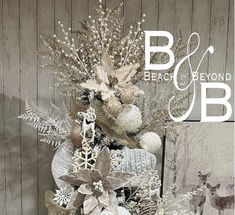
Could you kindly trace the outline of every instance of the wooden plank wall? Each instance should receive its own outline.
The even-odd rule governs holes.
[[[98,6],[98,0],[0,0],[0,215],[43,215],[47,213],[44,204],[44,192],[48,189],[54,189],[55,187],[50,171],[50,165],[53,154],[52,148],[38,141],[37,132],[16,118],[23,111],[26,99],[39,105],[48,106],[50,102],[60,105],[65,101],[69,107],[70,100],[62,97],[54,90],[50,89],[55,80],[38,66],[44,61],[36,55],[42,46],[40,35],[56,33],[61,36],[60,27],[56,24],[59,20],[63,22],[67,28],[78,29],[80,22],[90,14],[94,15],[94,6]],[[233,52],[234,48],[234,17],[233,10],[234,0],[123,0],[124,4],[123,13],[126,17],[126,23],[125,28],[141,18],[142,12],[147,14],[144,29],[155,30],[166,30],[175,35],[181,30],[185,42],[192,31],[197,31],[201,36],[201,49],[195,56],[192,62],[195,67],[205,49],[212,43],[216,49],[214,55],[206,57],[201,67],[202,72],[231,73],[234,78]],[[190,117],[191,120],[200,120],[200,91],[197,83],[197,96],[195,109]],[[122,0],[102,0],[106,7],[113,8],[119,4]],[[208,110],[213,114],[221,114],[225,111],[221,106]],[[144,86],[148,90],[155,94],[156,88],[152,86]],[[227,82],[233,89],[234,85],[233,80]],[[234,102],[234,93],[230,102]],[[218,92],[221,97],[224,92]],[[213,92],[208,92],[211,97]]]

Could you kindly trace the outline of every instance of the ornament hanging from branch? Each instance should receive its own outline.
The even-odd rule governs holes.
[[[84,143],[94,143],[95,133],[95,123],[96,117],[95,110],[91,107],[86,111],[88,112],[78,112],[77,114],[78,118],[79,116],[83,118],[82,120],[82,124],[81,135],[83,139],[82,141],[82,145]],[[91,138],[89,139],[88,140],[87,135],[90,130],[91,132]],[[79,125],[79,121],[78,120],[74,120],[78,123]]]
[[[81,169],[93,169],[95,165],[96,160],[98,153],[98,151],[92,148],[88,143],[84,143],[81,148],[76,150],[72,159],[73,159],[73,171],[76,172]]]
[[[58,190],[56,190],[56,194],[54,194],[54,198],[53,200],[58,204],[61,206],[67,206],[67,205],[69,202],[71,198],[72,194],[74,191],[72,187],[70,186],[66,186]]]

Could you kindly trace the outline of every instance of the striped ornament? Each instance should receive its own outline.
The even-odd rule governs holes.
[[[74,148],[70,141],[67,141],[60,145],[60,146],[56,151],[52,161],[51,168],[52,174],[56,184],[59,187],[57,188],[61,188],[67,185],[66,183],[59,179],[59,177],[67,174],[72,171],[73,168],[72,163],[73,162],[72,159],[74,152]]]
[[[145,150],[141,149],[130,149],[126,147],[122,150],[122,152],[123,158],[119,166],[118,165],[114,171],[118,171],[134,173],[138,175],[148,170],[151,170],[156,169],[157,163],[156,156],[150,153]]]

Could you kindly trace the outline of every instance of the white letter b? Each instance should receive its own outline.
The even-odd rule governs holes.
[[[227,84],[223,83],[201,83],[201,122],[221,122],[225,121],[229,119],[232,113],[232,109],[231,104],[227,101],[230,99],[231,95],[231,90],[229,86]],[[225,115],[221,116],[207,116],[207,105],[210,104],[216,104],[223,105],[226,107],[227,111]],[[221,98],[208,98],[206,97],[206,93],[208,88],[217,88],[224,89],[225,91],[225,97]]]
[[[172,51],[170,49],[173,45],[173,38],[172,34],[166,31],[145,31],[145,70],[166,70],[170,68],[173,64],[174,62],[174,55]],[[163,52],[168,54],[169,56],[169,62],[164,64],[151,64],[151,53],[155,53],[153,52]],[[166,46],[151,46],[151,37],[164,37],[168,38],[169,42]]]

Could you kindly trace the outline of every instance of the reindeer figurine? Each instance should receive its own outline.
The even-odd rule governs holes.
[[[220,196],[217,194],[217,190],[220,188],[220,184],[218,184],[215,186],[213,186],[208,183],[207,182],[207,187],[209,190],[210,202],[211,206],[218,210],[218,215],[223,215],[225,209],[233,209],[234,207],[234,195],[224,196]]]
[[[92,138],[88,141],[94,143],[95,133],[95,123],[96,117],[95,110],[91,107],[87,110],[86,114],[85,112],[79,112],[77,113],[78,117],[81,116],[83,117],[82,127],[81,134],[82,138],[83,136],[83,142],[81,143],[86,143],[88,142],[86,136],[87,133],[90,129],[92,132]],[[78,119],[76,122],[79,123]]]

